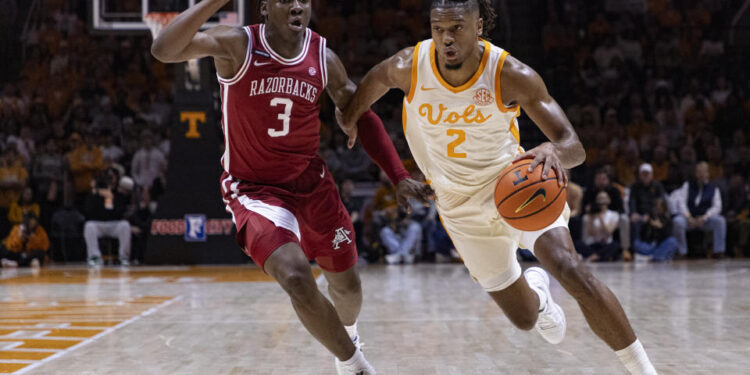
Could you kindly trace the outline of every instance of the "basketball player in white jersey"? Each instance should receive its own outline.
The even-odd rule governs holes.
[[[495,15],[489,0],[433,0],[430,11],[432,38],[400,52],[376,66],[366,75],[341,119],[343,129],[352,138],[357,136],[356,119],[391,88],[401,89],[405,94],[403,116],[406,137],[417,163],[436,192],[436,205],[446,228],[473,278],[480,283],[513,323],[521,329],[528,330],[535,327],[548,342],[556,344],[562,341],[566,328],[565,314],[551,298],[548,273],[537,267],[527,269],[523,276],[515,255],[518,245],[533,250],[544,269],[548,270],[577,301],[593,331],[613,349],[631,374],[657,374],[643,348],[637,339],[617,298],[604,284],[595,278],[576,254],[567,225],[569,207],[551,226],[535,232],[521,232],[510,227],[499,215],[492,196],[497,176],[514,160],[533,159],[529,171],[542,164],[544,177],[553,168],[561,185],[567,183],[566,168],[572,168],[584,162],[585,152],[573,128],[560,107],[549,94],[540,75],[504,51],[479,37],[491,28]],[[517,119],[522,108],[550,140],[524,153],[520,148]]]

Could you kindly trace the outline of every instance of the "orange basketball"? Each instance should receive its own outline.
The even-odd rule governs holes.
[[[552,224],[560,215],[565,207],[566,199],[566,188],[558,185],[556,174],[554,170],[550,170],[547,177],[543,180],[541,177],[543,166],[539,164],[532,172],[528,172],[528,168],[533,160],[525,159],[512,164],[502,172],[497,181],[494,196],[496,206],[499,212],[509,225],[517,229],[525,231],[534,231],[542,229]]]

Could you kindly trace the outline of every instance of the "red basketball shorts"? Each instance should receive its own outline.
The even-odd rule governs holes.
[[[302,174],[292,182],[274,186],[257,184],[236,179],[226,172],[222,175],[221,188],[226,209],[232,216],[237,229],[236,240],[245,253],[258,265],[263,269],[266,259],[280,246],[291,242],[299,244],[309,260],[315,260],[322,269],[329,272],[342,272],[354,266],[357,260],[354,229],[347,211],[341,202],[337,187],[325,164],[320,158],[316,158]]]

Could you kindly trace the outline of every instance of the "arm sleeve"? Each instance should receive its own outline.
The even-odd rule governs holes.
[[[368,110],[360,118],[357,125],[361,142],[363,147],[366,152],[387,175],[395,186],[403,179],[410,177],[410,175],[403,165],[390,138],[386,132],[383,124],[381,120],[372,110]]]

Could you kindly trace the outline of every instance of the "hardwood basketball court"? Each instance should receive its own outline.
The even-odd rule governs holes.
[[[301,327],[283,291],[256,267],[248,266],[222,267],[154,267],[90,270],[80,267],[53,267],[34,274],[28,269],[0,273],[0,373],[45,374],[334,374],[333,357]],[[522,332],[512,326],[461,265],[419,265],[415,266],[370,266],[361,269],[365,301],[359,325],[367,356],[381,374],[419,375],[424,374],[626,374],[614,354],[590,332],[573,300],[553,281],[553,293],[568,315],[568,336],[558,347],[547,344],[536,332]],[[660,374],[746,374],[750,356],[749,313],[750,261],[692,261],[667,264],[595,264],[595,273],[616,292]],[[325,278],[319,277],[319,284],[324,290]]]

